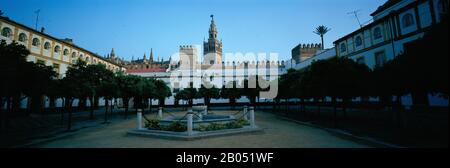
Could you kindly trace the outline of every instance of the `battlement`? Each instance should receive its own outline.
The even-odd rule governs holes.
[[[310,44],[301,44],[297,45],[301,48],[299,49],[321,49],[322,47],[323,46],[319,43],[312,43]]]
[[[196,49],[196,47],[192,45],[181,45],[180,48],[180,50],[189,50]]]

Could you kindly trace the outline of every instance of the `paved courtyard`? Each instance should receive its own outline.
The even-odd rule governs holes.
[[[109,125],[105,125],[98,127],[83,129],[69,135],[47,142],[38,144],[31,147],[52,148],[76,148],[80,147],[85,148],[366,148],[370,146],[361,142],[357,142],[344,138],[321,129],[302,125],[281,119],[274,114],[263,112],[256,112],[256,122],[258,126],[264,129],[264,133],[246,134],[235,135],[188,141],[173,140],[145,137],[129,136],[126,132],[136,127],[136,123],[135,119],[116,121]],[[235,112],[227,112],[231,114]]]

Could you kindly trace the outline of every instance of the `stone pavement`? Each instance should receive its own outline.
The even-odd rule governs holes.
[[[189,141],[172,140],[146,137],[142,137],[127,135],[127,131],[135,128],[136,124],[135,119],[123,120],[107,125],[79,130],[76,133],[47,142],[37,144],[30,147],[49,148],[146,148],[363,148],[374,147],[364,143],[353,141],[347,138],[341,137],[324,130],[299,124],[281,119],[274,114],[263,112],[256,112],[256,122],[258,126],[264,129],[264,133],[252,134],[245,134],[219,137]],[[219,113],[227,113],[231,114],[236,112],[229,111]],[[156,117],[153,114],[148,117]]]

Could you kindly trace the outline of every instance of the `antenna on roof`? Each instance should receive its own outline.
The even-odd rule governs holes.
[[[41,10],[39,9],[33,13],[36,13],[36,18],[35,29],[37,32],[38,28],[39,14]]]
[[[363,26],[360,21],[359,18],[358,13],[362,10],[356,10],[354,11],[346,13],[350,15],[354,15],[354,16],[357,20],[360,27],[364,27]]]

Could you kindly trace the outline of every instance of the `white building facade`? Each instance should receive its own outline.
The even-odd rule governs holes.
[[[423,37],[424,33],[433,25],[441,21],[441,14],[445,13],[448,8],[448,0],[390,0],[381,6],[372,14],[373,18],[373,22],[339,39],[334,42],[336,49],[336,55],[340,57],[347,57],[361,63],[365,63],[371,68],[378,66],[382,66],[386,62],[393,59],[398,55],[404,52],[404,45]],[[448,99],[444,99],[429,95],[429,104],[436,106],[448,106]],[[402,100],[407,105],[413,104],[411,96],[405,96]]]

